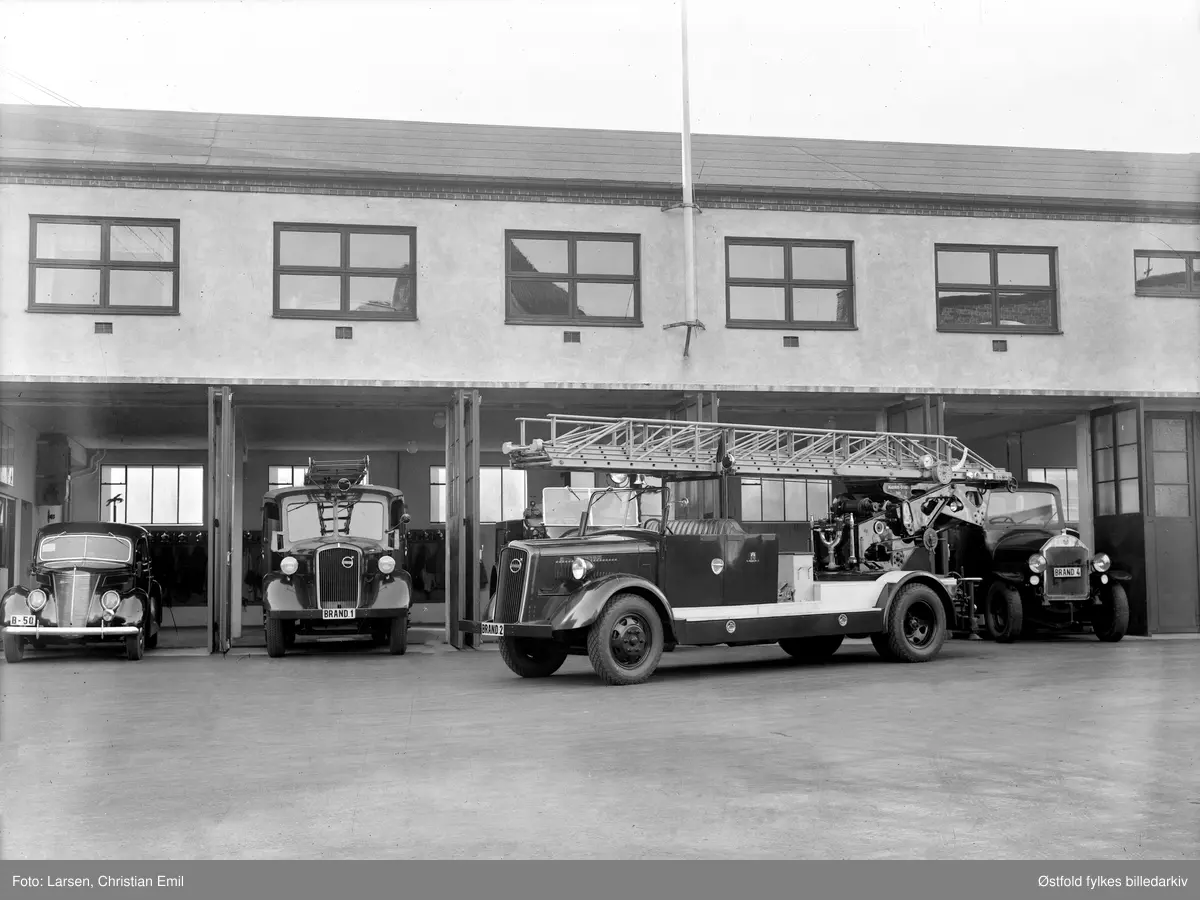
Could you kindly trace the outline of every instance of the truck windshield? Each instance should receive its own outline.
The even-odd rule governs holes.
[[[110,535],[90,534],[61,534],[41,540],[38,550],[38,561],[45,563],[63,562],[112,563],[121,564],[130,562],[132,553],[132,543],[127,539]]]
[[[624,489],[555,487],[543,489],[543,522],[548,527],[574,527],[579,525],[580,519],[592,496],[603,491],[609,491],[592,505],[588,522],[589,527],[636,527],[639,523],[640,510],[636,492],[630,489]]]
[[[352,498],[335,502],[321,498],[298,497],[284,503],[283,513],[285,534],[288,541],[293,542],[328,536],[353,537],[376,541],[383,540],[385,534],[386,506],[380,499]]]
[[[1058,498],[1055,494],[1045,491],[1019,490],[1015,492],[999,491],[991,492],[987,501],[986,520],[989,526],[1003,526],[1022,525],[1040,528],[1059,527],[1063,525]]]

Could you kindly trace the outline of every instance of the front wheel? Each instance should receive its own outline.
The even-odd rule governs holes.
[[[272,658],[279,658],[285,655],[287,642],[283,620],[276,618],[267,618],[265,624],[266,647],[268,656]]]
[[[914,582],[902,588],[892,602],[888,613],[886,631],[872,636],[872,642],[882,657],[897,662],[927,662],[938,655],[947,637],[947,618],[941,600],[931,587]]]
[[[844,634],[783,639],[779,641],[780,648],[795,659],[816,659],[830,657],[839,649],[844,639]]]
[[[996,642],[1007,643],[1013,642],[1022,634],[1024,618],[1022,600],[1019,592],[1009,585],[997,581],[992,583],[985,598],[984,621],[986,630],[990,638]]]
[[[3,638],[4,655],[7,663],[15,663],[20,662],[23,657],[24,649],[24,645],[23,638],[19,635],[5,634]]]
[[[628,685],[642,683],[650,678],[660,661],[664,646],[664,628],[657,611],[651,603],[639,595],[628,593],[620,593],[611,598],[605,605],[599,617],[588,632],[588,655],[596,674],[609,685]]]
[[[512,672],[524,678],[544,678],[553,675],[566,661],[568,654],[567,649],[551,641],[512,636],[502,636],[498,641],[501,657]]]
[[[1118,584],[1111,584],[1103,597],[1101,606],[1095,607],[1092,616],[1092,628],[1097,638],[1103,642],[1119,642],[1126,634],[1128,629],[1130,613],[1127,595],[1123,587]]]
[[[139,628],[137,634],[126,636],[125,641],[126,654],[128,659],[132,661],[137,661],[143,659],[145,648],[145,631]]]
[[[393,620],[389,632],[389,641],[388,646],[390,655],[404,655],[407,649],[408,641],[408,619],[406,615]]]

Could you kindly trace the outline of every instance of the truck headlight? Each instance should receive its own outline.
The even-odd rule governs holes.
[[[390,574],[394,571],[396,563],[393,557],[386,555],[380,557],[378,564],[379,571],[385,575]]]
[[[590,561],[581,557],[576,557],[571,564],[571,575],[576,581],[580,581],[595,567]]]
[[[280,569],[283,574],[289,576],[293,575],[298,569],[298,562],[293,556],[288,556],[283,559],[280,564]]]
[[[1102,552],[1095,555],[1092,560],[1091,564],[1095,571],[1099,573],[1105,573],[1111,568],[1111,558],[1105,553]]]
[[[1039,574],[1045,571],[1047,564],[1047,560],[1045,556],[1040,553],[1035,553],[1028,558],[1028,567],[1035,573]]]
[[[45,605],[47,601],[47,595],[42,589],[35,589],[28,594],[27,601],[28,607],[34,612],[40,611]]]
[[[110,590],[105,592],[101,598],[101,604],[104,609],[111,612],[117,608],[120,602],[120,597],[118,593]]]

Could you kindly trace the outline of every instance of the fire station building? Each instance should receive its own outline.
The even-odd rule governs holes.
[[[146,525],[154,535],[156,572],[168,592],[163,636],[213,651],[262,637],[254,578],[265,490],[302,480],[308,458],[369,457],[369,481],[402,488],[409,504],[415,624],[454,623],[496,553],[496,523],[514,519],[559,476],[508,469],[500,445],[518,437],[516,419],[562,413],[950,434],[1021,479],[1055,483],[1083,540],[1131,572],[1132,635],[1200,632],[1200,156],[698,135],[694,136],[696,328],[687,329],[679,137],[672,134],[4,105],[0,110],[0,589],[28,573],[36,527],[51,520],[118,521]],[[741,520],[787,528],[825,514],[829,487],[746,477],[730,495]]]

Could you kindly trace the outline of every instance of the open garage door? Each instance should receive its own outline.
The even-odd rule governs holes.
[[[480,585],[480,551],[482,540],[479,528],[479,417],[480,393],[474,390],[456,390],[447,411],[446,432],[446,615],[447,641],[457,649],[475,646],[475,636],[461,632],[458,621],[478,619],[478,597]]]
[[[230,387],[210,388],[208,392],[208,430],[209,438],[206,495],[208,538],[208,565],[207,592],[210,627],[208,647],[210,652],[226,652],[231,646],[231,631],[233,583],[234,479],[235,449],[235,428],[232,393]]]

